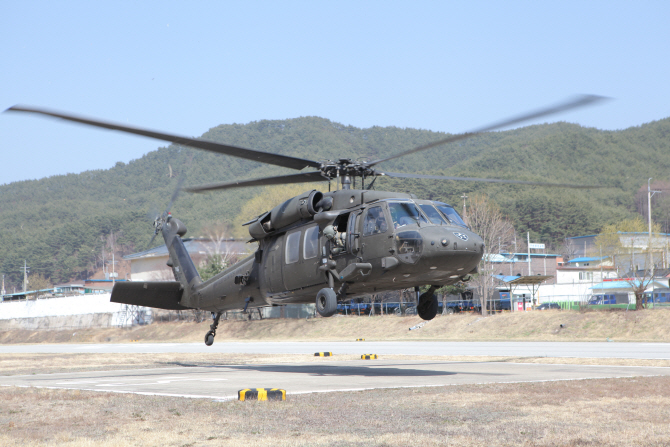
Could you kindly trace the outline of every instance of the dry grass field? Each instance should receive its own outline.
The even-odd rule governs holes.
[[[591,380],[539,383],[379,390],[359,392],[314,394],[289,396],[285,402],[218,402],[207,400],[63,390],[20,388],[0,388],[0,445],[5,446],[198,446],[411,446],[666,446],[670,444],[670,377],[639,379]]]
[[[0,446],[231,446],[438,446],[670,446],[670,377],[644,378],[456,386],[289,395],[286,402],[242,402],[67,390],[0,387]],[[667,310],[635,312],[541,312],[484,317],[473,315],[440,316],[415,332],[407,330],[421,321],[416,317],[343,317],[305,320],[223,321],[216,341],[345,340],[476,340],[637,341],[670,341]],[[148,368],[186,365],[307,362],[333,360],[303,355],[186,354],[0,354],[0,375],[32,374],[77,371]],[[130,329],[58,331],[15,331],[0,333],[1,343],[32,342],[145,342],[178,341],[201,342],[209,322],[203,323],[165,323]],[[536,358],[524,357],[443,357],[385,356],[394,359],[598,364],[611,365],[670,366],[668,360]],[[339,356],[336,360],[353,360],[359,356]]]
[[[494,341],[499,340],[534,341],[644,341],[670,342],[670,308],[638,311],[543,311],[506,313],[484,317],[467,313],[437,317],[416,331],[407,330],[423,321],[418,317],[376,316],[372,317],[342,316],[328,318],[294,319],[278,319],[258,321],[222,321],[217,332],[217,341],[352,341],[360,337],[369,341],[392,340]],[[85,342],[128,342],[132,340],[155,342],[169,341],[202,342],[205,334],[209,330],[210,320],[201,323],[185,322],[162,323],[128,329],[78,329],[58,331],[26,330],[0,331],[0,343]]]

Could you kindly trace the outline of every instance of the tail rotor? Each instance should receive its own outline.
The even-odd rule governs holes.
[[[182,174],[179,178],[175,189],[172,195],[169,203],[167,207],[164,212],[160,215],[156,216],[153,223],[154,229],[154,234],[151,239],[149,243],[149,247],[152,245],[156,237],[162,229],[165,223],[171,215],[170,210],[178,196],[181,191],[181,187],[185,179],[185,175]]]

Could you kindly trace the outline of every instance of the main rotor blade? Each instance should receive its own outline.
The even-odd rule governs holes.
[[[134,127],[93,119],[76,116],[56,111],[26,106],[16,105],[5,111],[34,113],[62,119],[82,124],[144,136],[200,149],[255,161],[300,170],[306,167],[320,168],[321,163],[315,161],[277,154],[270,153],[224,144],[206,140],[202,140]]]
[[[605,97],[594,95],[580,95],[575,98],[560,104],[542,109],[485,126],[466,133],[452,136],[424,145],[409,150],[386,158],[373,161],[366,165],[371,166],[393,159],[442,145],[469,138],[478,134],[498,129],[523,122],[569,110],[591,105],[609,99]]]
[[[269,185],[304,183],[323,181],[329,180],[322,175],[320,171],[313,171],[302,173],[282,176],[261,178],[259,179],[237,181],[222,183],[216,183],[196,186],[185,188],[184,191],[195,193],[234,188]]]
[[[541,186],[552,187],[575,188],[576,189],[591,189],[606,188],[609,186],[582,185],[539,182],[515,180],[478,178],[464,177],[441,176],[435,175],[410,174],[406,173],[381,172],[377,171],[377,175],[387,176],[394,178],[407,178],[428,179],[445,180],[468,181],[493,183],[516,184]]]

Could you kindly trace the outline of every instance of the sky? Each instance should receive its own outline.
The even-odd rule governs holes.
[[[355,127],[392,126],[460,133],[582,94],[595,94],[614,98],[607,103],[546,118],[538,122],[566,121],[607,130],[625,129],[670,116],[670,1],[405,1],[196,1],[20,1],[0,2],[0,110],[19,104],[43,107],[188,136],[199,136],[216,125],[308,116],[318,116]],[[128,162],[168,143],[26,114],[2,113],[0,119],[1,151],[0,184],[112,167],[119,161]]]

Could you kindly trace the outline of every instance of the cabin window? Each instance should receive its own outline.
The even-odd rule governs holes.
[[[291,264],[297,262],[299,259],[299,253],[300,237],[301,233],[300,231],[289,234],[286,238],[285,260],[286,264]]]
[[[309,228],[305,231],[305,235],[303,245],[303,258],[308,259],[315,258],[318,254],[319,230],[319,226],[314,226]]]
[[[367,236],[386,232],[388,228],[387,222],[384,215],[383,210],[381,206],[376,206],[369,209],[365,218],[363,236]]]
[[[428,224],[428,222],[415,204],[411,202],[390,202],[389,207],[395,228],[407,225],[416,224],[419,222]]]

